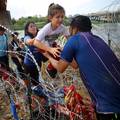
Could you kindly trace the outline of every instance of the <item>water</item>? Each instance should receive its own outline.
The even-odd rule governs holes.
[[[111,48],[119,59],[120,59],[120,23],[107,23],[105,24],[97,25],[93,25],[93,30],[92,30],[94,34],[98,35],[99,36],[104,39],[104,40],[108,45],[108,40],[111,40],[111,47],[110,45]]]
[[[93,30],[92,28],[93,33],[94,33],[101,37],[106,41],[108,40],[108,32],[110,35],[110,39],[117,43],[118,44],[119,43],[120,45],[120,23],[108,23],[104,24],[98,25],[93,25]],[[16,32],[19,32],[19,37],[21,37],[19,38],[24,37],[24,30],[19,30]]]
[[[120,23],[104,23],[106,24],[102,24],[94,25],[93,23],[93,27],[92,32],[97,35],[104,39],[104,40],[108,45],[108,39],[112,40],[111,41],[111,47],[115,53],[115,55],[116,53],[119,58],[120,56]],[[22,30],[20,30],[16,32],[19,32],[19,38],[25,37],[24,36],[24,31]]]
[[[16,31],[19,33],[19,38],[25,37],[24,36],[24,30],[20,30]]]
[[[107,23],[105,24],[97,25],[93,25],[93,33],[94,33],[101,37],[106,41],[108,40],[108,35],[109,33],[109,37],[110,39],[118,44],[120,44],[120,23]]]

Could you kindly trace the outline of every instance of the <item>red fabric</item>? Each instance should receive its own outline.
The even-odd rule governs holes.
[[[47,67],[48,70],[52,70],[55,69],[50,62]]]

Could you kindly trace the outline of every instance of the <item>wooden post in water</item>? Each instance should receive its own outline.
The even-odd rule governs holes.
[[[108,32],[108,44],[110,48],[111,46],[110,34]]]

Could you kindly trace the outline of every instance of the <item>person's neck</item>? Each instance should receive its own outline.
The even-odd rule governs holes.
[[[52,24],[51,25],[52,30],[55,30],[59,27]]]

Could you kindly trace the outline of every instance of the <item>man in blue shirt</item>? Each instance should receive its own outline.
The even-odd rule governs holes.
[[[96,111],[97,119],[100,120],[120,120],[120,63],[119,61],[107,44],[99,37],[92,34],[91,31],[92,27],[91,26],[91,22],[89,18],[85,16],[80,15],[73,18],[70,24],[70,32],[72,36],[69,39],[65,45],[61,54],[61,58],[58,62],[49,55],[50,54],[45,54],[51,62],[54,67],[60,72],[64,72],[65,69],[70,65],[76,68],[78,67],[80,71],[81,77],[91,96],[93,103],[94,101]]]
[[[8,65],[9,67],[8,56],[7,52],[8,48],[8,38],[6,34],[5,33],[5,29],[4,28],[0,26],[0,62],[3,66],[4,64],[4,67],[9,68]]]

